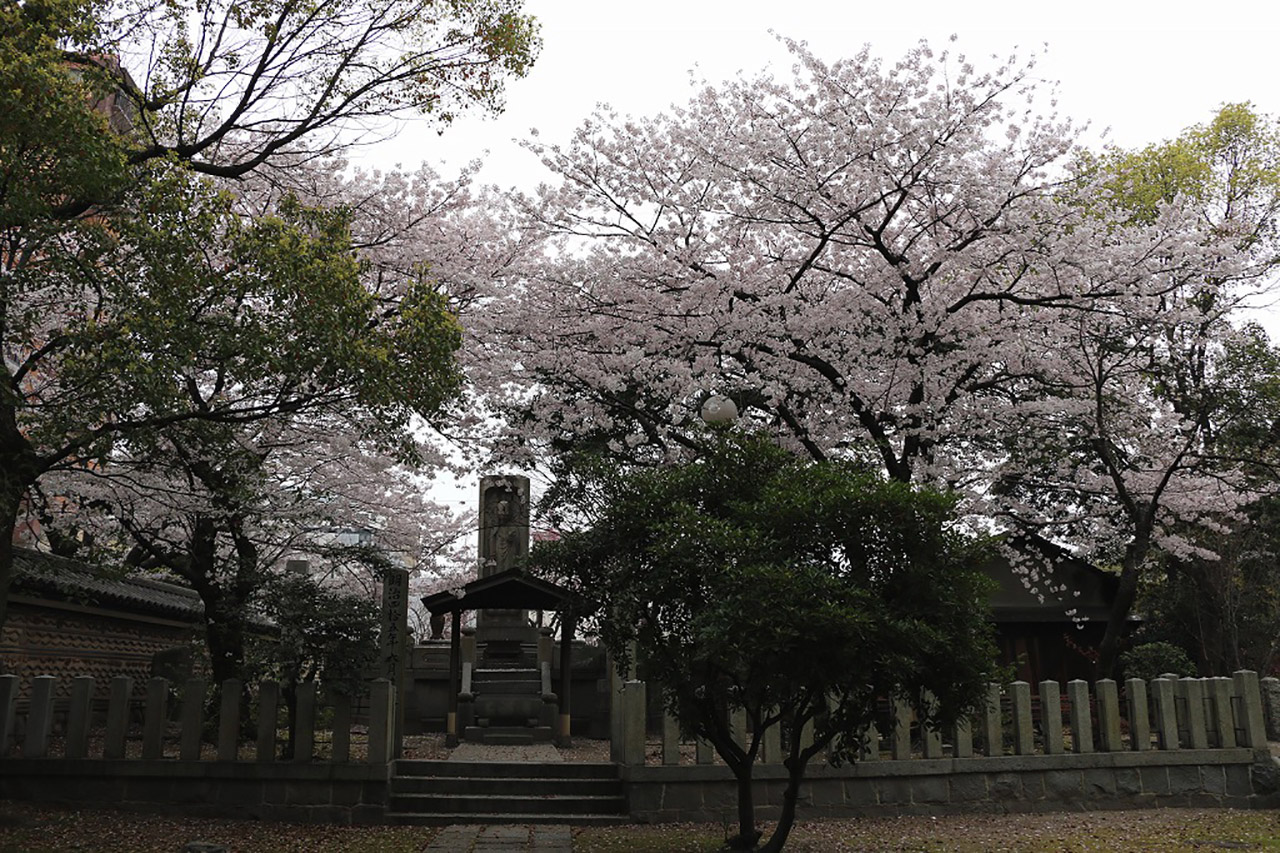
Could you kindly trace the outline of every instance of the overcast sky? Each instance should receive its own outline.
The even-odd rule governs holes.
[[[942,48],[956,34],[956,48],[982,66],[992,54],[1038,54],[1037,76],[1059,83],[1061,113],[1092,124],[1093,141],[1108,127],[1113,141],[1130,148],[1170,137],[1189,125],[1207,120],[1221,103],[1249,100],[1265,113],[1280,113],[1280,96],[1275,65],[1280,15],[1263,15],[1268,3],[1229,0],[1177,10],[1168,2],[1046,2],[1042,0],[938,2],[772,0],[768,2],[729,2],[725,0],[646,0],[632,3],[603,0],[527,0],[526,9],[540,21],[544,50],[527,78],[510,84],[507,111],[499,119],[464,118],[442,136],[423,126],[407,125],[398,138],[368,153],[379,162],[416,166],[419,161],[460,164],[489,150],[484,178],[500,185],[534,186],[541,176],[539,164],[512,142],[536,127],[544,141],[564,141],[597,103],[608,102],[621,113],[644,116],[689,98],[690,71],[713,82],[770,67],[781,77],[789,77],[790,55],[770,32],[806,42],[821,57],[830,61],[854,53],[865,44],[890,63],[923,38]]]
[[[1172,3],[1124,0],[1071,2],[962,0],[816,2],[812,0],[643,0],[527,0],[526,9],[540,21],[544,50],[528,76],[509,85],[507,112],[497,118],[466,117],[440,135],[423,123],[408,122],[397,137],[367,150],[357,159],[368,164],[413,168],[425,160],[449,176],[471,159],[484,158],[483,182],[531,189],[547,177],[539,163],[516,143],[536,128],[543,142],[564,142],[598,103],[610,103],[619,113],[642,117],[690,98],[690,73],[713,82],[767,68],[785,79],[793,60],[771,32],[805,42],[824,60],[853,54],[865,44],[890,63],[923,38],[941,49],[956,34],[956,48],[982,67],[994,55],[1038,55],[1036,75],[1057,86],[1059,112],[1089,126],[1085,140],[1097,146],[1105,139],[1128,148],[1175,137],[1185,127],[1208,120],[1222,103],[1249,101],[1266,114],[1280,114],[1276,48],[1280,40],[1280,15],[1266,13],[1271,3],[1228,0],[1179,8]],[[1280,309],[1264,317],[1273,339],[1280,339]]]

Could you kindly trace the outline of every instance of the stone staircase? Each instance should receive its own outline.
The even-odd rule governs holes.
[[[552,727],[557,707],[544,701],[541,671],[535,667],[480,667],[473,672],[471,686],[474,697],[474,724],[466,726],[462,734],[465,742],[502,745],[517,745],[551,742],[553,735]]]
[[[400,760],[395,763],[385,818],[390,823],[406,825],[433,825],[483,823],[540,824],[616,824],[628,822],[628,805],[617,765],[602,763],[557,763]]]

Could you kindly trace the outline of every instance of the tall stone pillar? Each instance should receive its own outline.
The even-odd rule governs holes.
[[[481,477],[479,497],[479,577],[484,578],[522,566],[529,553],[530,488],[528,478],[516,475],[497,475]],[[531,625],[527,610],[484,610],[476,613],[476,640],[484,661],[482,665],[497,666],[518,666],[529,662],[522,660],[522,649],[525,644],[537,642],[537,628]]]
[[[380,658],[382,674],[391,684],[391,696],[394,703],[392,725],[392,758],[400,758],[404,723],[404,710],[407,688],[408,631],[407,623],[409,574],[407,570],[395,568],[387,568],[383,577],[382,603],[380,633]]]

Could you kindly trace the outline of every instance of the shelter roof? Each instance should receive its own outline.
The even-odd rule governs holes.
[[[505,609],[555,610],[564,606],[572,594],[569,590],[551,582],[534,577],[519,569],[509,569],[468,583],[460,590],[447,590],[422,598],[423,605],[433,614],[439,614],[472,610]]]

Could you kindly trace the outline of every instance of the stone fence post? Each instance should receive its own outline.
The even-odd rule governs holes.
[[[372,682],[371,689],[368,734],[368,764],[388,764],[394,756],[394,746],[393,741],[395,733],[394,717],[395,711],[395,686],[389,679],[381,678]]]
[[[622,702],[622,762],[629,765],[643,765],[645,761],[646,733],[645,717],[646,705],[646,686],[644,681],[636,680],[627,680],[622,686],[621,696]]]

